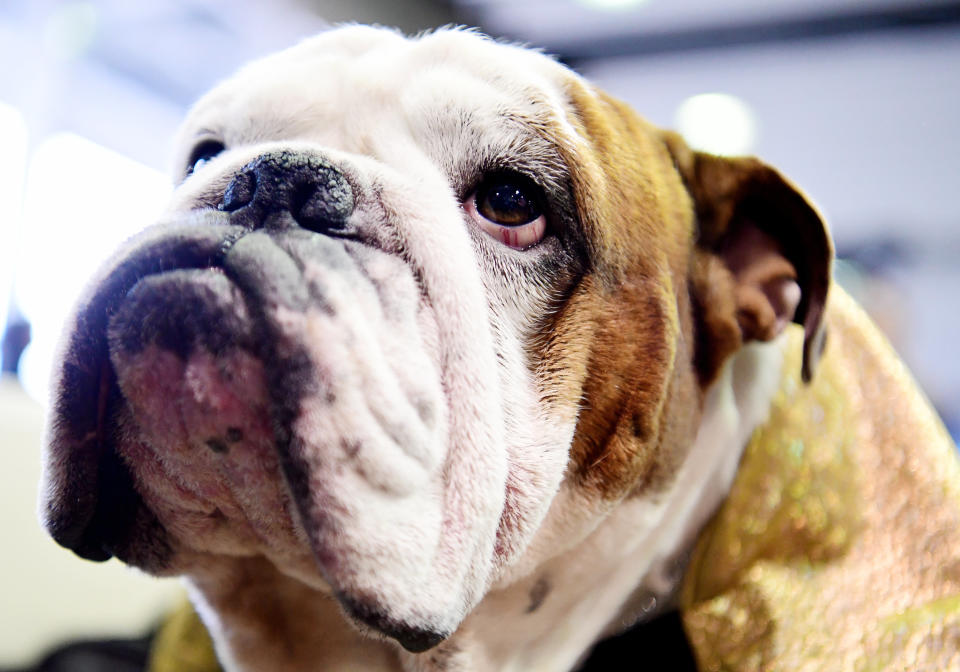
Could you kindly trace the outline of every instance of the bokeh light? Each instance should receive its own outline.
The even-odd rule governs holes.
[[[739,155],[748,154],[754,151],[758,136],[758,124],[755,115],[747,103],[732,95],[721,93],[707,93],[690,97],[679,106],[675,118],[676,128],[687,140],[690,145],[696,149],[722,155]]]
[[[20,365],[21,379],[28,393],[45,403],[56,343],[65,321],[88,279],[123,240],[153,222],[163,209],[172,188],[166,175],[74,134],[61,133],[50,136],[35,149],[28,168],[19,251],[15,266],[14,293],[18,306],[31,325],[33,339],[23,354]]]

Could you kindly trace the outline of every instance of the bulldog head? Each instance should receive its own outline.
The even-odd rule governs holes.
[[[771,340],[792,320],[806,330],[805,374],[810,376],[818,351],[831,248],[820,220],[789,182],[755,159],[725,159],[696,153],[545,56],[456,29],[409,40],[389,31],[352,27],[325,34],[247,67],[198,102],[179,133],[178,190],[163,220],[127,243],[99,273],[65,333],[49,435],[42,512],[55,540],[89,560],[117,558],[156,574],[184,574],[202,583],[251,558],[322,600],[334,596],[349,618],[420,652],[450,636],[493,586],[504,586],[581,543],[626,498],[654,498],[672,483],[701,424],[705,399],[727,360],[750,340]],[[227,606],[207,618],[228,620]]]

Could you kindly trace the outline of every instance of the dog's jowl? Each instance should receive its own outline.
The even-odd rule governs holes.
[[[183,575],[225,670],[571,670],[583,662],[597,641],[664,612],[678,611],[701,669],[946,669],[960,657],[960,468],[943,429],[880,335],[830,278],[832,244],[819,214],[787,179],[754,158],[724,158],[698,153],[542,54],[452,29],[409,40],[387,30],[351,27],[332,31],[246,67],[195,105],[178,136],[179,186],[163,219],[123,246],[90,286],[65,333],[48,442],[42,514],[55,540],[94,561],[115,557],[157,575]],[[649,642],[635,651],[635,670],[658,655]]]

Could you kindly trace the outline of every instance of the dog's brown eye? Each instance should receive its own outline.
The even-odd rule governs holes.
[[[195,146],[188,159],[185,177],[188,177],[201,167],[205,163],[224,151],[225,145],[217,140],[209,139],[201,142]]]
[[[514,173],[496,173],[485,178],[474,193],[464,201],[464,207],[483,230],[506,245],[518,249],[525,249],[541,241],[546,229],[542,190],[528,178]]]
[[[541,210],[539,189],[528,180],[520,176],[507,174],[494,176],[484,181],[477,190],[476,199],[477,210],[483,216],[493,222],[503,226],[519,226],[531,222],[542,214]]]

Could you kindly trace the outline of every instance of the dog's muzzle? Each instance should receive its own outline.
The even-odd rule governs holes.
[[[79,309],[65,349],[56,411],[63,420],[54,428],[52,440],[85,447],[64,453],[77,463],[65,466],[72,475],[64,483],[78,492],[65,500],[72,506],[47,512],[47,524],[55,539],[87,559],[104,560],[112,556],[154,568],[165,561],[155,549],[150,558],[130,557],[124,533],[134,515],[152,518],[130,487],[126,467],[115,455],[116,431],[108,429],[123,402],[116,387],[117,369],[152,345],[185,360],[199,347],[217,356],[237,347],[259,358],[274,358],[263,350],[273,335],[262,319],[267,304],[304,312],[311,303],[311,293],[293,253],[297,248],[323,246],[323,235],[348,235],[347,222],[354,208],[353,192],[343,173],[321,157],[282,151],[260,155],[237,172],[224,191],[218,210],[199,213],[201,219],[157,226],[134,239],[92,284],[94,293]],[[328,245],[324,256],[335,257],[342,268],[349,265],[335,246]],[[166,546],[161,538],[155,546]]]
[[[342,171],[317,154],[277,151],[257,157],[231,176],[216,209],[198,210],[147,231],[130,242],[95,281],[93,295],[80,306],[66,342],[54,411],[59,419],[48,441],[56,456],[45,478],[59,494],[47,498],[46,526],[57,541],[86,558],[101,561],[113,556],[156,573],[176,573],[183,545],[205,553],[264,554],[280,565],[296,564],[300,573],[318,572],[356,617],[415,649],[433,645],[442,635],[402,623],[335,575],[361,551],[343,540],[344,525],[350,525],[350,498],[396,512],[395,500],[417,508],[416,497],[434,497],[426,486],[444,454],[445,406],[439,373],[420,336],[423,299],[408,261],[357,236],[355,191]]]

